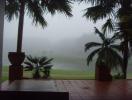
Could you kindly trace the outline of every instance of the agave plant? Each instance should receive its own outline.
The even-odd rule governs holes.
[[[53,65],[51,65],[51,60],[52,62],[53,58],[49,59],[48,58],[44,56],[45,57],[33,57],[30,55],[26,57],[26,61],[23,63],[27,66],[25,66],[25,71],[33,71],[33,78],[37,79],[43,77],[48,78],[50,75],[50,70]],[[43,72],[43,76],[41,76],[41,74],[39,73]]]

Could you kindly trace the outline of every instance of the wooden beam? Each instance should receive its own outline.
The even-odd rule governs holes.
[[[2,74],[2,69],[3,63],[2,65],[3,52],[3,35],[4,23],[4,19],[5,5],[5,0],[0,0],[0,80],[1,80]],[[0,82],[1,82],[1,81],[0,81]]]

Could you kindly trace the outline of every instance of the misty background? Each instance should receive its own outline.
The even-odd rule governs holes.
[[[73,5],[72,3],[73,9],[73,17],[70,18],[58,13],[53,16],[49,14],[44,15],[48,23],[48,26],[43,29],[40,25],[36,26],[33,24],[31,19],[26,15],[25,14],[23,41],[23,52],[27,53],[25,55],[42,56],[46,56],[49,58],[54,58],[53,64],[54,66],[53,68],[59,69],[74,70],[86,70],[93,71],[95,64],[94,66],[95,61],[92,62],[89,67],[87,66],[86,61],[87,56],[90,51],[86,52],[84,52],[84,45],[88,42],[94,41],[98,41],[99,43],[99,39],[98,36],[94,34],[94,27],[100,28],[104,21],[98,21],[96,24],[89,20],[87,20],[84,16],[83,18],[84,9],[90,6],[87,5],[82,3],[80,4],[74,3]],[[8,52],[15,52],[16,50],[17,37],[18,19],[13,18],[15,19],[14,20],[10,22],[5,19],[4,36],[4,41],[3,60],[3,64],[5,65],[9,65],[8,56]]]

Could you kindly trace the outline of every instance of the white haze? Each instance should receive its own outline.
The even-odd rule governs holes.
[[[72,65],[75,70],[77,66],[78,69],[84,69],[88,68],[86,65],[86,59],[87,53],[84,52],[84,44],[91,41],[98,41],[98,40],[94,34],[94,27],[96,27],[100,28],[104,21],[100,21],[96,24],[91,21],[87,20],[84,16],[83,18],[84,9],[88,7],[84,4],[75,4],[77,3],[73,4],[73,17],[71,18],[66,17],[66,16],[59,13],[53,16],[49,15],[50,14],[45,15],[45,19],[47,20],[48,24],[48,26],[43,29],[42,28],[41,26],[35,26],[32,22],[32,21],[29,17],[25,15],[24,29],[23,40],[23,50],[27,55],[32,54],[30,55],[43,56],[47,55],[46,56],[55,58],[54,61],[55,68],[59,68],[64,67],[62,68],[69,69]],[[18,24],[18,20],[14,19],[13,21],[9,22],[5,19],[4,39],[4,46],[3,61],[4,65],[8,65],[9,64],[8,59],[8,52],[12,52],[16,51],[17,32]]]

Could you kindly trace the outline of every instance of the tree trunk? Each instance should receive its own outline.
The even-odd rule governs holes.
[[[19,17],[18,32],[17,44],[17,48],[16,52],[10,52],[8,56],[9,56],[9,60],[11,60],[11,62],[12,65],[9,66],[9,81],[11,82],[15,80],[19,80],[22,79],[23,75],[23,66],[20,64],[22,64],[25,57],[25,55],[26,54],[22,53],[22,43],[23,33],[24,19],[25,2],[25,0],[20,0],[20,9],[19,13],[20,11]],[[9,55],[11,54],[12,56]],[[14,59],[12,60],[10,59]]]
[[[127,77],[127,73],[128,59],[128,51],[129,53],[128,46],[128,37],[127,33],[124,33],[124,44],[123,48],[124,46],[123,53],[123,69],[124,79],[128,78]]]
[[[128,44],[129,43],[128,39],[129,35],[128,37],[127,27],[127,23],[128,23],[126,19],[125,20],[126,15],[128,18],[130,14],[129,10],[131,9],[131,0],[122,0],[121,3],[121,9],[123,13],[120,18],[121,25],[121,29],[123,30],[121,30],[123,33],[124,42],[123,47],[123,66],[122,70],[123,68],[124,79],[128,78],[127,77],[127,73],[128,59],[128,55],[129,51]]]
[[[25,0],[21,0],[20,12],[19,19],[18,33],[17,47],[17,52],[21,52],[22,50],[22,44],[23,32],[23,28],[24,24],[23,26],[24,22],[24,14],[25,4]]]
[[[5,7],[4,9],[5,5],[5,0],[0,0],[0,80],[2,76],[2,69],[3,63],[2,65],[2,60],[3,56],[2,58],[3,54],[2,56],[3,52],[3,35],[4,21],[4,13]]]

